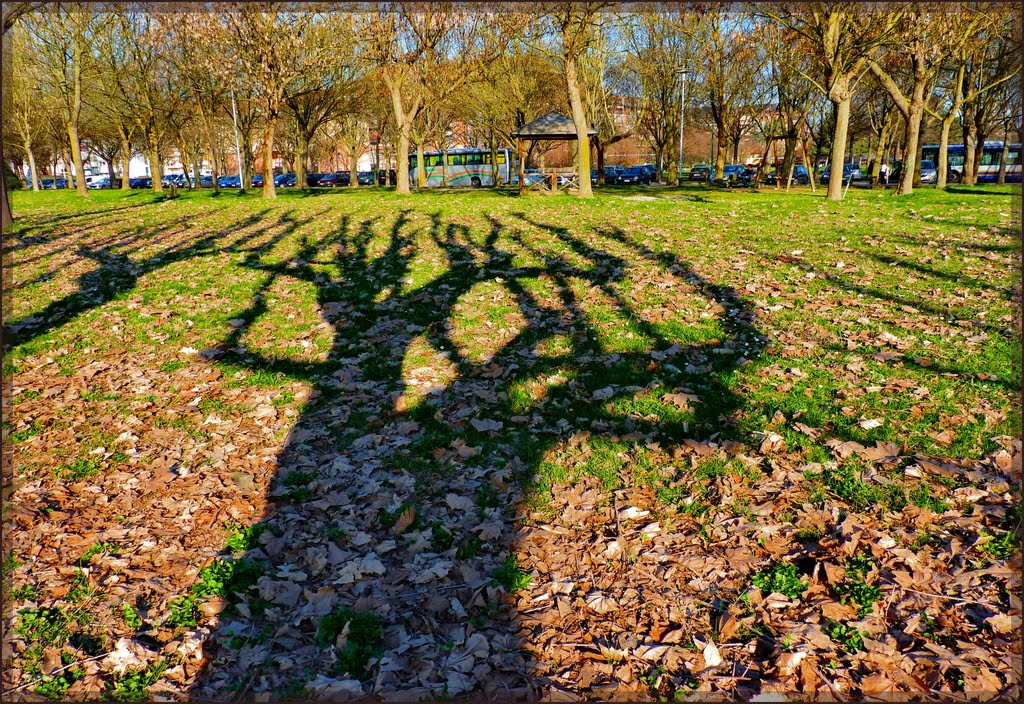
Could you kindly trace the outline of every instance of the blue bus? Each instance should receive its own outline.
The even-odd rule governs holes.
[[[1003,145],[1001,141],[985,142],[982,148],[982,156],[977,177],[978,183],[989,182],[993,183],[997,180]],[[947,182],[952,183],[959,183],[962,178],[965,150],[963,144],[948,144],[948,169]],[[1010,143],[1006,167],[1005,181],[1009,183],[1022,181],[1022,145]],[[922,147],[922,160],[930,160],[937,165],[939,145],[932,144]]]

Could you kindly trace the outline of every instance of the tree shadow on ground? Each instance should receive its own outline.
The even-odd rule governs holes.
[[[99,307],[135,288],[139,278],[169,266],[197,258],[218,255],[224,252],[257,254],[269,251],[295,229],[310,222],[322,213],[302,222],[294,221],[291,212],[283,213],[276,222],[264,228],[251,229],[262,221],[270,211],[266,208],[231,223],[216,231],[197,238],[187,236],[188,223],[194,216],[184,216],[159,227],[138,227],[135,232],[94,243],[78,243],[75,250],[78,255],[95,263],[95,267],[80,276],[75,290],[53,301],[41,310],[3,324],[4,349],[22,345],[66,324],[86,312]],[[269,230],[277,230],[267,241],[259,241]],[[51,278],[57,272],[48,272],[36,280]],[[248,234],[237,234],[251,228]],[[141,252],[153,252],[140,257]]]
[[[631,234],[613,228],[588,230],[586,236],[515,213],[510,221],[491,215],[475,226],[447,220],[438,212],[424,220],[405,209],[389,224],[376,217],[343,217],[336,232],[315,240],[300,234],[295,256],[270,262],[254,251],[244,265],[265,274],[260,290],[223,346],[228,367],[286,373],[313,386],[313,392],[267,477],[272,503],[245,555],[221,555],[217,564],[233,575],[231,605],[219,616],[208,665],[191,691],[198,696],[311,689],[324,696],[352,696],[369,677],[371,691],[433,697],[482,690],[488,696],[523,696],[539,675],[523,647],[529,644],[509,595],[523,576],[513,559],[524,511],[543,510],[547,499],[580,469],[555,467],[550,453],[570,442],[617,447],[639,442],[675,443],[718,436],[727,429],[744,401],[718,378],[763,347],[752,307],[731,288],[710,283],[674,254],[653,251]],[[317,302],[335,337],[326,359],[309,363],[256,352],[246,346],[246,331],[267,312],[270,287],[289,280],[315,286]],[[685,301],[722,325],[715,337],[654,321],[629,292],[647,284],[666,291],[660,314]],[[663,404],[666,393],[681,394],[666,421],[638,410],[645,404]],[[412,285],[411,273],[427,266],[436,274],[422,285]],[[496,316],[476,305],[482,300],[501,303]],[[601,477],[611,487],[619,477]]]

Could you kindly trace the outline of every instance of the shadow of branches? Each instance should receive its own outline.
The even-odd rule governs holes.
[[[488,214],[477,227],[403,209],[389,225],[380,217],[343,216],[334,232],[317,238],[300,231],[294,256],[272,262],[252,251],[243,265],[264,274],[259,290],[222,346],[225,366],[289,375],[314,389],[265,482],[274,501],[260,524],[261,536],[244,557],[222,557],[253,578],[238,584],[236,599],[219,620],[214,657],[192,690],[201,696],[288,689],[318,680],[326,694],[355,694],[359,678],[371,677],[374,692],[402,691],[405,696],[455,694],[481,687],[490,696],[523,692],[537,673],[523,648],[531,636],[520,628],[508,592],[515,590],[515,548],[525,512],[540,510],[568,479],[547,458],[569,441],[670,443],[721,436],[744,403],[719,377],[759,353],[763,343],[751,306],[731,288],[712,284],[673,253],[654,251],[626,231],[599,227],[582,236],[514,212],[510,220]],[[268,291],[289,279],[313,286],[321,313],[334,329],[330,352],[313,363],[256,351],[246,343],[248,330],[268,312]],[[640,310],[631,290],[650,284],[668,292],[665,310],[681,297],[705,307],[718,332],[691,337]],[[633,409],[638,396],[658,397],[671,391],[686,394],[692,405],[665,420]],[[499,302],[497,318],[476,305],[483,300]]]

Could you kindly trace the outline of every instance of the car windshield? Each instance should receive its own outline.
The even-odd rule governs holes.
[[[643,173],[643,169],[639,167],[631,167],[627,169],[626,168],[625,173],[630,174],[638,174]]]
[[[934,162],[930,160],[923,160],[921,163],[921,167],[924,171],[925,169],[932,170],[936,169]]]

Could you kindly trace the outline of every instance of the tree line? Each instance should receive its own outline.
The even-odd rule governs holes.
[[[873,179],[884,156],[896,147],[903,156],[897,194],[911,193],[919,176],[922,133],[939,129],[938,185],[947,184],[946,146],[954,137],[965,144],[964,184],[974,183],[985,138],[1014,131],[1021,140],[1019,6],[994,2],[928,3],[783,2],[720,5],[701,3],[352,3],[183,3],[17,3],[17,16],[4,16],[4,156],[29,166],[34,189],[47,164],[70,163],[83,174],[82,152],[100,156],[127,189],[129,161],[138,153],[148,161],[154,191],[161,191],[164,158],[175,152],[194,175],[205,160],[217,176],[237,147],[243,186],[250,186],[255,164],[262,165],[264,198],[275,198],[272,155],[279,153],[302,187],[308,169],[340,151],[355,159],[370,144],[377,163],[395,163],[397,192],[409,193],[409,155],[431,149],[445,151],[457,137],[493,151],[511,143],[514,130],[552,108],[570,115],[577,130],[579,173],[588,173],[594,156],[602,180],[604,152],[629,136],[644,141],[656,155],[658,173],[678,156],[680,123],[710,129],[716,140],[713,163],[718,175],[745,138],[763,140],[765,167],[769,150],[783,150],[780,174],[791,174],[799,153],[810,168],[810,154],[843,164],[854,131],[868,138],[875,154]],[[842,198],[840,178],[829,180],[828,199]],[[589,179],[582,178],[580,196],[592,195]],[[88,196],[84,179],[77,178],[78,193]],[[675,168],[667,168],[670,183],[679,178]],[[626,101],[632,117],[621,118]]]

